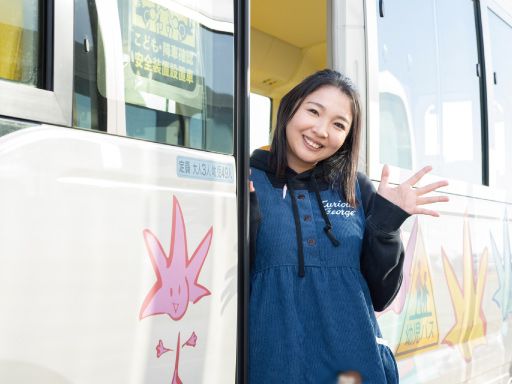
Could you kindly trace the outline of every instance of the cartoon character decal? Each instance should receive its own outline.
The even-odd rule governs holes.
[[[453,322],[443,339],[439,327],[433,291],[435,287],[421,229],[417,217],[414,221],[405,252],[402,287],[391,305],[377,316],[387,312],[393,312],[400,317],[395,319],[401,323],[402,331],[399,335],[395,355],[400,362],[400,379],[411,379],[415,383],[417,371],[415,363],[409,358],[436,348],[442,343],[457,349],[466,363],[470,363],[473,357],[474,348],[486,343],[487,331],[487,322],[483,309],[485,288],[488,276],[489,257],[493,257],[498,279],[498,287],[492,294],[492,298],[500,310],[503,323],[502,332],[505,336],[509,328],[507,321],[512,316],[512,244],[506,211],[503,220],[503,237],[499,248],[494,235],[490,233],[492,256],[489,255],[489,247],[484,247],[478,254],[472,251],[469,219],[466,214],[463,221],[462,264],[463,274],[459,281],[452,260],[459,260],[453,255],[449,258],[444,248],[441,246],[442,266],[453,307]]]
[[[157,280],[147,295],[141,307],[139,315],[140,320],[146,317],[156,315],[168,315],[173,321],[180,321],[186,313],[190,302],[194,304],[204,297],[211,294],[209,290],[198,283],[198,278],[207,256],[211,244],[213,233],[211,226],[189,259],[188,255],[186,231],[182,210],[176,197],[173,197],[173,206],[171,241],[169,255],[165,252],[159,240],[148,228],[143,231],[146,246]],[[194,331],[184,344],[180,346],[180,333],[178,333],[176,350],[175,365],[172,384],[181,384],[182,382],[179,376],[179,364],[180,350],[186,346],[195,347],[197,342],[197,336]],[[168,352],[173,350],[164,346],[163,341],[160,339],[156,347],[157,358]]]

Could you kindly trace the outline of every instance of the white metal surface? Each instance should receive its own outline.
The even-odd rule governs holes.
[[[208,153],[74,129],[42,126],[20,130],[0,138],[0,301],[3,315],[0,321],[0,383],[170,383],[177,366],[182,381],[186,383],[232,383],[235,379],[237,270],[237,239],[235,180],[230,183],[177,177],[177,156],[213,161],[234,167],[234,157]],[[173,319],[168,313],[139,318],[144,301],[157,280],[143,232],[152,231],[168,257],[171,247],[171,231],[177,227],[173,219],[173,199],[181,206],[185,228],[189,260],[210,229],[213,233],[209,249],[195,281],[211,293],[192,302],[191,279],[179,289],[189,290],[191,297],[181,319]],[[165,348],[174,349],[157,357],[159,339]],[[185,280],[177,268],[173,276]],[[178,335],[182,346],[177,354]]]

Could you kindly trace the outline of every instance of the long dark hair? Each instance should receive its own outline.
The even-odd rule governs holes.
[[[351,100],[353,118],[349,133],[340,149],[330,157],[322,161],[324,168],[324,176],[334,189],[338,189],[343,192],[346,200],[352,207],[356,206],[355,188],[361,131],[361,110],[358,92],[349,78],[334,70],[324,69],[309,76],[296,86],[283,97],[279,106],[276,125],[270,150],[270,167],[278,176],[284,177],[287,166],[287,148],[286,127],[306,97],[321,87],[326,86],[333,86],[337,88]]]

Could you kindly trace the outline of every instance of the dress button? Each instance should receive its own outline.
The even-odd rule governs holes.
[[[313,246],[316,244],[316,240],[314,239],[308,239],[307,241],[308,245]]]
[[[300,200],[304,200],[305,199],[305,195],[304,194],[300,194],[296,197]]]
[[[308,222],[312,220],[312,219],[311,215],[305,215],[304,217],[304,221]]]

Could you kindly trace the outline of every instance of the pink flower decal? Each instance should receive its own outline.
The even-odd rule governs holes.
[[[186,233],[186,229],[181,208],[175,196],[173,202],[173,213],[170,251],[168,255],[164,252],[162,245],[153,233],[148,228],[143,231],[146,245],[157,280],[143,302],[139,315],[140,319],[151,315],[166,314],[176,321],[180,320],[186,312],[189,302],[195,303],[205,296],[210,295],[210,291],[196,282],[209,250],[213,233],[211,226],[189,260],[188,255]]]
[[[187,346],[195,347],[196,345],[197,340],[197,336],[196,336],[195,332],[193,332],[189,339],[184,343],[182,347]]]
[[[197,337],[194,331],[188,339],[180,348],[180,333],[178,333],[178,337],[177,341],[175,363],[172,384],[183,384],[179,376],[179,370],[180,350],[186,346],[195,347],[197,342]],[[174,350],[166,348],[163,344],[162,340],[160,340],[156,348],[157,352],[157,356],[158,358],[165,353]]]
[[[163,354],[167,352],[172,351],[172,349],[169,349],[164,346],[162,340],[159,340],[159,342],[157,346],[156,347],[157,354],[157,358],[160,358]]]

